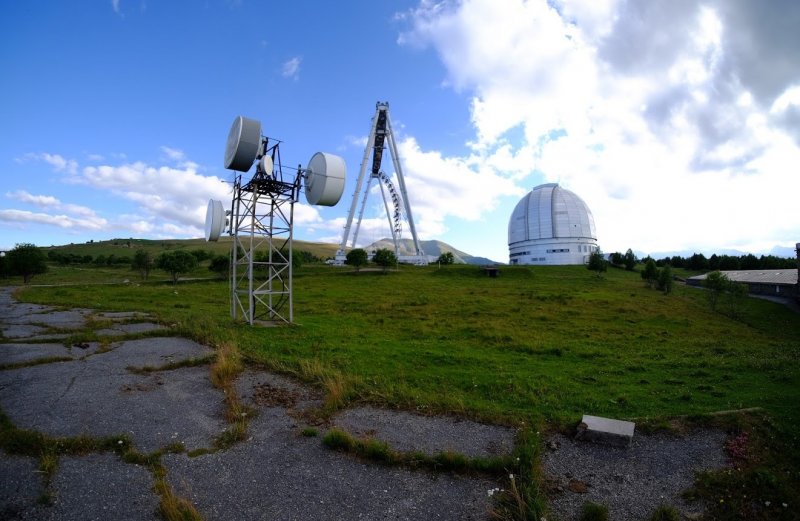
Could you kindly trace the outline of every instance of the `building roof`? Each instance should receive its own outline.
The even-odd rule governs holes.
[[[560,187],[557,183],[538,185],[520,200],[512,213],[509,221],[508,238],[509,245],[522,241],[559,238],[584,238],[596,240],[595,223],[591,212],[583,200],[572,192]]]
[[[791,285],[797,284],[798,278],[798,269],[791,269],[769,270],[753,270],[721,271],[730,281],[752,284],[768,284]],[[704,280],[708,274],[706,274],[690,277],[691,280]]]

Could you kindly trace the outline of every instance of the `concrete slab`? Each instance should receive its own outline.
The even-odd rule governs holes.
[[[59,357],[74,357],[73,353],[62,344],[48,343],[40,344],[0,344],[0,365],[6,365],[30,362],[35,360]]]
[[[628,448],[576,441],[560,434],[550,437],[548,445],[557,448],[543,451],[542,464],[551,493],[550,514],[546,517],[567,520],[580,519],[582,506],[588,501],[608,505],[611,520],[647,520],[659,505],[673,505],[681,512],[680,519],[699,518],[698,510],[702,511],[702,506],[696,503],[686,503],[681,494],[694,483],[695,472],[721,468],[728,464],[724,450],[725,432],[720,430],[699,430],[680,436],[665,434],[637,435]]]
[[[344,454],[331,451],[323,447],[319,438],[304,438],[295,433],[297,426],[283,407],[263,409],[250,425],[251,439],[224,452],[190,458],[185,455],[168,455],[163,458],[169,482],[180,495],[189,498],[206,520],[236,519],[240,520],[355,519],[379,520],[386,519],[412,520],[427,519],[456,520],[485,519],[490,505],[487,491],[499,485],[489,479],[460,477],[444,474],[437,475],[363,463]]]
[[[514,446],[514,430],[503,426],[490,425],[449,417],[438,416],[432,417],[413,414],[408,412],[379,409],[371,407],[361,407],[343,411],[332,419],[332,424],[358,437],[372,437],[388,443],[393,449],[406,452],[419,451],[432,455],[440,452],[451,451],[474,457],[486,457],[511,453]]]
[[[624,447],[629,446],[633,437],[636,423],[625,421],[593,416],[591,415],[584,415],[581,422],[578,427],[578,431],[576,435],[576,439],[595,442]]]
[[[84,433],[97,436],[128,434],[140,451],[149,452],[174,442],[183,442],[189,450],[212,446],[214,438],[227,428],[223,418],[223,393],[210,385],[207,367],[193,367],[143,375],[132,374],[125,368],[147,366],[156,367],[211,351],[188,340],[177,338],[147,339],[122,343],[111,351],[80,360],[47,364],[24,368],[0,371],[0,407],[18,427],[37,430],[55,436],[76,436]]]
[[[140,323],[118,324],[110,328],[106,328],[96,331],[97,334],[101,336],[119,336],[127,334],[131,334],[148,332],[164,330],[169,328],[162,325],[150,322],[138,322]]]
[[[116,455],[107,454],[93,454],[82,457],[62,457],[52,483],[53,504],[47,509],[48,519],[64,521],[106,520],[155,521],[160,519],[157,513],[159,498],[152,489],[153,481],[151,473],[142,466],[123,463]]]
[[[70,329],[79,329],[84,327],[87,317],[92,311],[79,308],[78,310],[55,311],[48,310],[36,313],[28,314],[13,321],[17,324],[34,324],[57,328]]]
[[[10,455],[0,451],[0,510],[0,519],[6,520],[23,519],[37,519],[41,517],[42,506],[38,504],[38,499],[45,491],[38,468],[38,461],[34,458]]]
[[[37,325],[23,324],[11,324],[7,323],[0,327],[0,329],[4,338],[15,339],[22,339],[31,337],[45,333],[47,329]]]

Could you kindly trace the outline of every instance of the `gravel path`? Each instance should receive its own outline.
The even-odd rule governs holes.
[[[615,521],[636,521],[647,519],[660,504],[671,505],[690,517],[701,512],[701,505],[687,504],[681,497],[681,493],[692,485],[695,471],[719,468],[727,465],[723,448],[725,434],[717,430],[698,430],[684,436],[662,434],[634,436],[630,447],[623,448],[578,441],[559,435],[552,437],[543,455],[543,463],[551,493],[551,510],[555,519],[566,521],[578,520],[583,503],[590,501],[608,506],[611,519]]]

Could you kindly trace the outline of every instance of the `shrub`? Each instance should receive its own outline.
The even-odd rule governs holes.
[[[346,258],[346,264],[353,266],[358,272],[361,267],[367,264],[368,260],[367,252],[360,248],[356,248],[347,253]]]
[[[173,284],[176,284],[180,274],[187,272],[193,269],[197,266],[197,260],[193,255],[182,250],[166,252],[159,255],[156,260],[156,266],[161,269],[171,274]]]
[[[44,273],[47,271],[46,257],[42,250],[33,244],[29,243],[22,243],[16,245],[6,256],[7,268],[11,275],[21,275],[26,284],[32,279],[34,275]]]
[[[373,257],[373,261],[377,264],[383,267],[383,271],[386,272],[389,267],[397,264],[397,258],[394,252],[390,250],[386,249],[378,249],[375,253]]]

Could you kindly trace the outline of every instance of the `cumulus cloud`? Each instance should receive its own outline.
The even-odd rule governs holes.
[[[228,200],[230,188],[215,176],[204,176],[189,168],[182,169],[164,166],[156,167],[139,162],[114,166],[110,165],[83,167],[77,182],[91,186],[96,189],[109,191],[115,195],[134,202],[142,213],[151,217],[165,220],[186,227],[179,236],[184,236],[202,229],[208,198]]]
[[[208,199],[230,200],[230,187],[215,176],[205,176],[198,173],[195,163],[191,162],[182,151],[166,147],[161,147],[166,159],[181,166],[152,166],[143,162],[79,167],[78,162],[53,154],[28,154],[18,161],[41,160],[47,162],[55,171],[72,173],[66,180],[132,203],[136,210],[135,214],[117,214],[109,221],[88,207],[66,203],[53,196],[32,194],[23,190],[7,192],[6,197],[23,204],[34,205],[44,211],[38,212],[14,209],[0,210],[0,221],[17,224],[32,223],[76,230],[111,231],[154,236],[159,238],[174,237],[202,237]],[[320,217],[311,212],[298,212],[302,217],[312,222]]]
[[[476,157],[495,168],[491,186],[500,194],[510,194],[522,184],[557,181],[585,199],[596,216],[600,243],[607,249],[635,248],[643,250],[738,248],[748,250],[762,244],[772,245],[800,235],[800,224],[795,201],[800,181],[787,165],[796,164],[800,155],[798,90],[800,71],[794,55],[800,46],[800,9],[791,2],[712,1],[701,4],[688,0],[643,2],[570,0],[511,0],[499,3],[488,0],[466,0],[459,2],[425,2],[403,15],[409,26],[399,37],[399,44],[436,51],[445,68],[444,84],[471,95],[471,111],[475,134],[471,157],[438,159],[442,165],[463,164],[473,168]],[[462,193],[470,188],[443,185],[426,193]],[[452,214],[464,218],[464,209]]]

